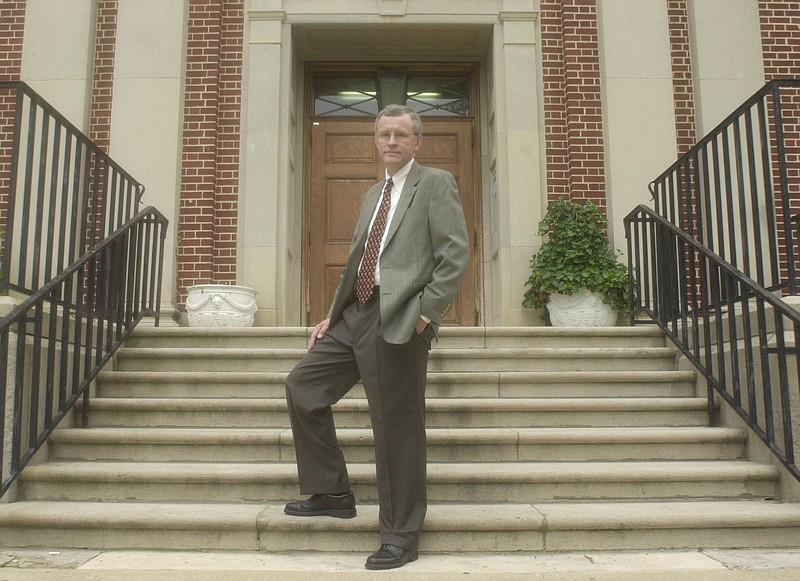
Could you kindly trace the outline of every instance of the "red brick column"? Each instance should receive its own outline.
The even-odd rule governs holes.
[[[792,78],[800,78],[800,3],[789,0],[759,0],[759,12],[765,80]],[[774,154],[775,170],[773,178],[775,186],[776,198],[787,194],[792,215],[800,212],[800,91],[793,89],[781,90],[781,109],[787,169],[786,183],[783,183],[777,171],[777,152]],[[778,221],[783,222],[783,213],[780,208],[780,200],[776,200],[778,207]],[[784,248],[786,240],[780,239],[779,244]],[[796,232],[793,243],[797,246]]]
[[[235,282],[237,232],[242,71],[244,20],[243,0],[190,0],[187,44],[180,209],[178,229],[178,297],[184,297],[186,288],[194,284],[213,282]]]
[[[26,8],[26,0],[0,0],[0,80],[7,81],[20,80]]]
[[[216,215],[215,234],[216,260],[215,268],[216,276],[222,280],[236,282],[236,258],[237,246],[240,150],[240,137],[243,77],[242,73],[244,30],[244,0],[230,0],[224,3],[223,16],[218,121],[217,175]]]
[[[541,2],[540,18],[543,82],[544,125],[545,135],[547,190],[548,199],[556,199],[560,197],[569,197],[569,167],[567,145],[565,78],[564,68],[562,27],[559,2],[548,1]]]
[[[98,0],[97,8],[94,61],[93,66],[89,137],[99,148],[108,153],[110,144],[111,118],[113,95],[114,69],[118,8],[118,0]]]
[[[26,0],[0,0],[0,81],[20,81],[26,7]],[[9,185],[11,165],[11,151],[13,136],[14,115],[16,100],[16,93],[12,91],[2,91],[0,95],[0,223],[6,223]]]
[[[759,9],[765,77],[767,81],[778,78],[800,78],[800,4],[795,0],[759,0]]]
[[[547,159],[548,200],[563,196],[576,200],[589,200],[602,208],[606,207],[605,163],[596,0],[542,0],[540,14],[544,85],[545,142]]]
[[[111,120],[113,101],[114,67],[116,43],[118,10],[118,0],[98,0],[97,5],[92,76],[92,87],[88,136],[101,151],[109,154],[111,139]],[[92,153],[89,174],[89,192],[87,224],[89,229],[85,243],[86,250],[103,236],[104,228],[103,222],[104,205],[106,201],[106,164],[97,164]],[[96,226],[92,232],[91,226],[93,222]]]
[[[697,141],[693,77],[688,16],[687,0],[668,0],[667,4],[672,72],[674,109],[677,147],[677,157],[683,156]]]

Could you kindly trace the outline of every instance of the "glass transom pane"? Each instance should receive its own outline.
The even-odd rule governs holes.
[[[314,79],[314,115],[321,116],[376,116],[378,112],[377,89],[376,77],[318,77]]]
[[[314,96],[313,111],[315,116],[368,116],[373,117],[377,115],[380,101],[379,88],[376,76],[357,76],[335,77],[318,76],[314,78]],[[467,116],[472,114],[472,108],[469,76],[408,76],[405,105],[412,108],[421,116]]]
[[[471,114],[470,85],[468,77],[444,77],[440,76],[424,77],[409,77],[407,93],[407,106],[411,107],[421,116],[465,116]]]

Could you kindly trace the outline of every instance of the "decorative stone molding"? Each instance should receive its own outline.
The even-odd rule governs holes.
[[[285,11],[267,11],[257,12],[252,11],[248,12],[249,28],[249,36],[248,41],[250,45],[263,44],[281,44],[282,40],[282,26],[286,20],[287,16]]]
[[[222,284],[202,284],[188,287],[186,303],[189,327],[253,327],[254,317],[257,307],[254,289],[242,286]]]
[[[378,10],[381,16],[406,16],[407,0],[377,0],[378,6]]]
[[[498,15],[500,22],[515,21],[536,21],[539,16],[539,11],[501,11]]]
[[[538,12],[500,12],[498,16],[500,21],[503,25],[504,44],[514,44],[531,45],[536,44],[536,22],[538,18]]]

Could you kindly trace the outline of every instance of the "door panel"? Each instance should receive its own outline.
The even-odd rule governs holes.
[[[363,194],[376,182],[383,179],[383,167],[377,155],[373,141],[374,120],[346,120],[322,118],[311,123],[310,179],[305,212],[307,237],[306,260],[307,324],[312,325],[325,317],[347,258],[351,237],[357,221]],[[445,320],[447,325],[474,325],[479,323],[479,275],[480,259],[477,214],[477,196],[472,147],[472,120],[466,119],[441,121],[425,118],[423,145],[416,158],[422,164],[445,169],[453,174],[458,184],[467,223],[472,252],[469,269],[460,293]]]
[[[339,280],[339,276],[346,262],[351,239],[358,217],[363,194],[379,179],[380,169],[379,162],[372,139],[372,123],[367,121],[321,120],[312,124],[310,177],[306,208],[306,226],[308,245],[305,263],[307,276],[306,324],[312,325],[325,318]]]

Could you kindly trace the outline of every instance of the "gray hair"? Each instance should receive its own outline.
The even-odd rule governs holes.
[[[408,114],[411,118],[415,135],[419,137],[422,133],[422,122],[418,113],[410,107],[393,104],[387,106],[378,113],[375,122],[375,132],[377,132],[378,123],[382,117],[386,116],[391,117],[399,117]]]

